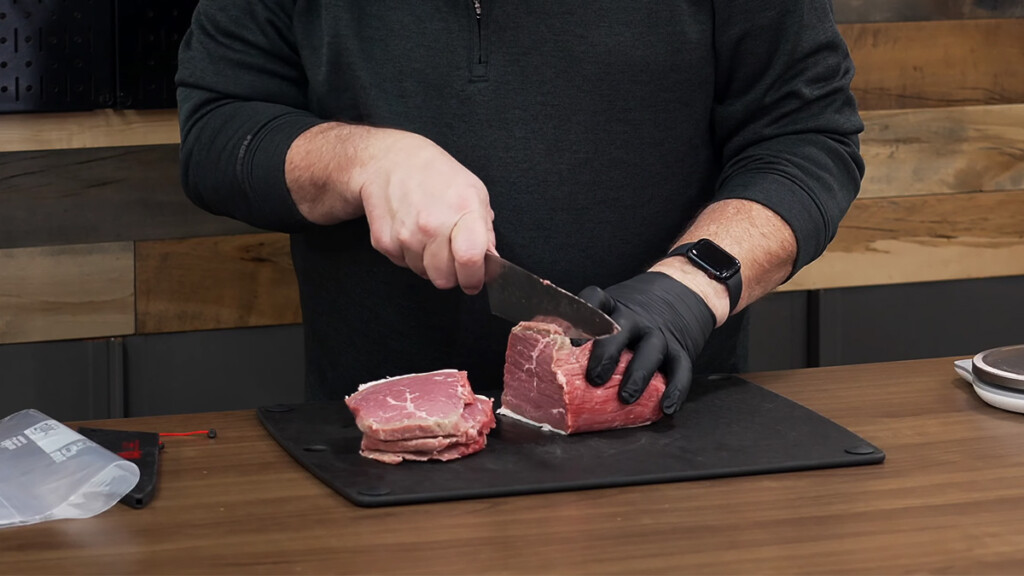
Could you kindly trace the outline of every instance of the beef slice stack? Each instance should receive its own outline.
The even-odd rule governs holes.
[[[497,413],[549,429],[568,434],[647,425],[660,419],[663,415],[659,402],[667,384],[662,374],[656,373],[640,398],[632,404],[623,404],[618,398],[618,389],[632,353],[625,350],[609,382],[599,387],[590,386],[584,375],[592,346],[592,340],[576,348],[558,325],[544,322],[522,322],[512,330],[507,347],[501,410]]]
[[[486,446],[487,433],[496,426],[492,400],[473,393],[466,371],[442,370],[428,373],[407,375],[363,384],[356,393],[346,398],[346,403],[355,417],[356,424],[363,434],[360,453],[365,457],[391,464],[398,464],[405,460],[425,461],[430,460],[448,461],[478,452]]]

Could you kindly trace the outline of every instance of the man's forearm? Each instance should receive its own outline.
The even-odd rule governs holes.
[[[742,309],[781,284],[791,272],[797,251],[797,242],[792,230],[778,214],[758,203],[746,200],[728,199],[711,204],[703,211],[680,239],[678,244],[709,238],[737,258],[741,264],[743,291],[737,310]],[[723,324],[729,314],[729,296],[724,285],[709,278],[683,258],[671,258],[657,263],[651,270],[666,273],[687,285],[705,299],[717,319],[717,325]]]
[[[363,215],[363,206],[360,196],[358,175],[365,165],[377,128],[332,122],[313,127],[299,136],[292,144],[287,153],[285,167],[287,185],[297,207],[304,217],[315,224],[330,225],[349,220]]]

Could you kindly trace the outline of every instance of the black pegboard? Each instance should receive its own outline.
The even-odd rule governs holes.
[[[176,106],[174,77],[177,67],[177,54],[181,39],[187,30],[198,0],[115,0],[117,76],[117,97],[116,106],[120,108],[168,108]]]
[[[114,103],[114,72],[113,9],[112,0],[0,0],[0,112],[63,111],[108,107]]]
[[[0,112],[38,112],[84,110],[99,108],[172,108],[176,106],[174,79],[180,42],[188,28],[198,0],[0,0]]]

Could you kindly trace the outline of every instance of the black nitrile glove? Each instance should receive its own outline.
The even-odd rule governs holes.
[[[607,383],[617,366],[622,352],[628,346],[635,354],[626,369],[619,391],[619,399],[626,404],[634,403],[643,393],[656,371],[660,369],[668,381],[662,400],[662,411],[669,415],[678,410],[689,391],[692,379],[692,365],[715,326],[716,319],[706,302],[687,286],[664,273],[647,272],[603,290],[592,286],[581,291],[580,297],[609,315],[621,328],[620,333],[595,339],[585,377],[592,385],[599,386]]]

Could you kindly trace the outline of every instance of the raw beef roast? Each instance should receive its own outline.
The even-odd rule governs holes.
[[[592,386],[584,379],[592,342],[574,348],[559,326],[549,323],[525,322],[519,324],[512,330],[507,347],[501,414],[566,433],[586,432],[647,425],[663,417],[659,401],[665,388],[665,379],[660,373],[656,373],[642,396],[634,404],[624,405],[618,398],[618,389],[627,364],[632,355],[628,350],[622,354],[619,364],[609,382],[599,387]]]
[[[361,455],[394,465],[405,460],[451,460],[479,451],[486,445],[486,435],[495,425],[491,399],[473,394],[465,371],[443,370],[429,373],[409,375],[363,384],[356,393],[346,398],[346,403],[355,417],[357,426],[363,433]]]

